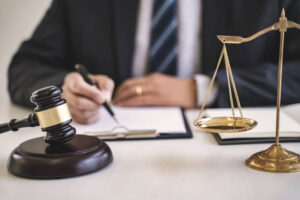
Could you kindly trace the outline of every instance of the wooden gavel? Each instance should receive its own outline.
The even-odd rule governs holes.
[[[67,105],[66,100],[61,98],[62,91],[63,90],[55,86],[50,86],[38,90],[33,93],[30,99],[32,103],[36,104],[34,111],[34,113],[25,118],[20,120],[14,119],[7,123],[0,124],[0,133],[11,131],[18,131],[19,128],[41,126],[42,131],[46,132],[45,142],[54,145],[62,144],[72,139],[76,133],[75,128],[70,125],[72,119]]]

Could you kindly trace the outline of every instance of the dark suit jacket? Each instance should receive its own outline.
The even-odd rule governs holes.
[[[31,105],[29,98],[34,90],[49,85],[62,85],[65,75],[72,70],[76,63],[84,64],[92,74],[105,74],[113,78],[117,85],[131,76],[131,70],[139,0],[54,0],[50,8],[30,39],[23,43],[13,58],[9,68],[9,92],[13,102],[24,105]],[[287,19],[300,23],[300,0],[253,0],[249,1],[233,0],[203,0],[202,25],[202,72],[211,76],[215,68],[222,45],[216,38],[216,34],[248,36],[277,22],[282,8],[285,8]],[[278,59],[279,43],[279,31],[274,31],[251,42],[239,45],[228,45],[228,51],[242,106],[274,105],[276,101]],[[283,74],[282,104],[300,102],[300,31],[289,29],[286,35]],[[219,91],[216,107],[230,107],[227,86],[226,73],[222,65],[217,76]]]

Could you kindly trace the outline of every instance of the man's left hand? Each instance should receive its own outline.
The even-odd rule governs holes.
[[[155,73],[139,78],[135,78],[126,80],[116,91],[115,97],[113,101],[116,105],[123,106],[179,106],[185,108],[191,108],[196,107],[197,95],[196,87],[196,83],[194,79],[183,79],[167,75],[159,74],[160,73]]]

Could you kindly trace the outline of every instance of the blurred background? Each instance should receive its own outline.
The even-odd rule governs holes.
[[[9,98],[7,88],[7,72],[8,66],[12,57],[16,51],[22,41],[30,37],[33,31],[49,6],[52,0],[0,0],[0,59],[0,101],[9,101]]]

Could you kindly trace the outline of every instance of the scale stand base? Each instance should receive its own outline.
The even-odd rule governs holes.
[[[83,135],[75,135],[73,139],[68,142],[61,145],[53,146],[46,143],[45,142],[43,137],[36,138],[26,141],[19,145],[11,154],[8,163],[8,169],[12,174],[26,178],[41,179],[51,179],[71,177],[77,176],[93,172],[105,167],[111,163],[113,159],[111,150],[107,144],[95,137]]]
[[[270,172],[295,172],[300,171],[300,156],[297,154],[293,152],[289,151],[285,149],[279,144],[280,145],[273,144],[272,146],[267,149],[267,150],[256,153],[246,160],[246,165],[251,168],[258,170]]]

